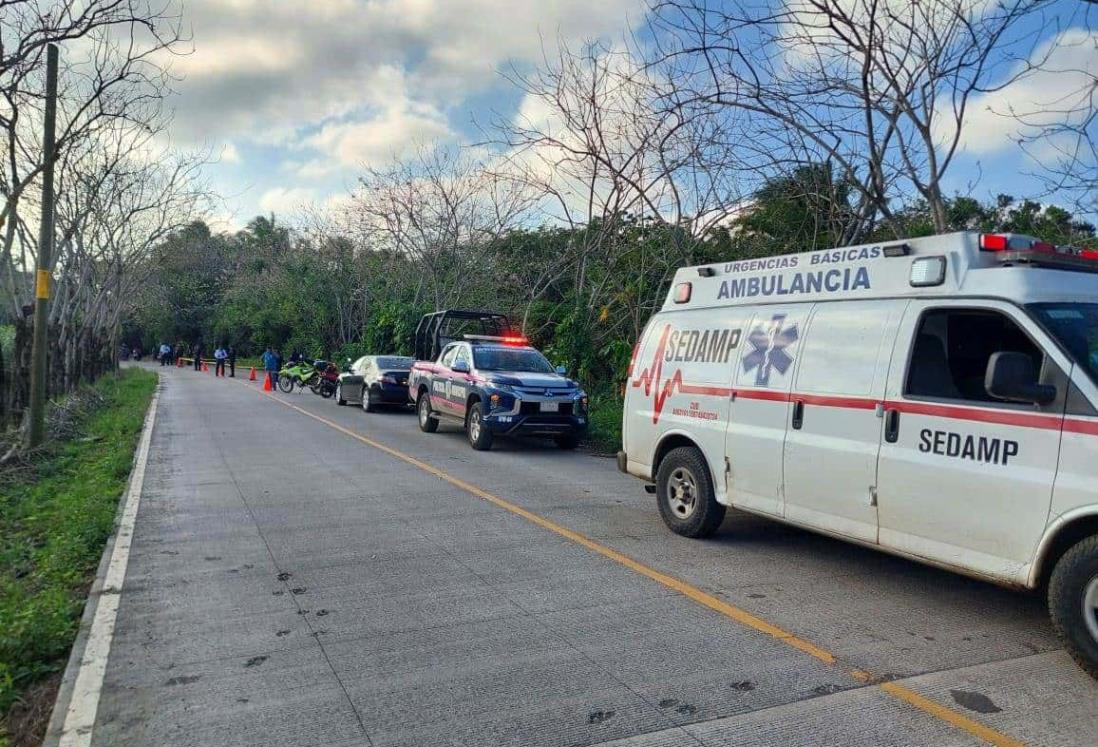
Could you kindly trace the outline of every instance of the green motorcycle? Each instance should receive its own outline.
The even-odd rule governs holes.
[[[285,393],[289,393],[293,391],[295,385],[301,389],[307,386],[313,386],[320,379],[320,373],[312,363],[303,360],[288,365],[279,371],[278,388]]]

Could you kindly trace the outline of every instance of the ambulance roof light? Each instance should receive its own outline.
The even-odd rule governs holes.
[[[1090,248],[1082,248],[1070,246],[1057,246],[1047,242],[1019,237],[1010,237],[1017,240],[1012,240],[1006,249],[994,250],[1000,263],[1006,265],[1029,265],[1054,269],[1071,270],[1079,270],[1087,272],[1098,272],[1098,251]]]
[[[1009,248],[1009,237],[1002,234],[981,234],[979,240],[981,250],[994,252],[1005,251]]]
[[[698,272],[699,276],[704,277],[714,277],[717,273],[715,269],[707,266],[703,266],[698,268]]]

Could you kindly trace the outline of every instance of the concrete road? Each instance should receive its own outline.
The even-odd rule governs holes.
[[[617,473],[611,460],[557,450],[547,444],[501,442],[489,453],[474,452],[455,428],[424,435],[410,412],[370,414],[304,393],[264,395],[257,384],[166,368],[127,572],[91,743],[98,745],[617,745],[633,747],[692,745],[1098,745],[1098,685],[1074,666],[1051,633],[1041,600],[754,518],[731,514],[714,540],[692,541],[668,533],[640,482]]]

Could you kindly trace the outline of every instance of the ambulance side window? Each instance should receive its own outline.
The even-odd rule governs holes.
[[[949,308],[928,311],[922,316],[913,344],[905,387],[905,395],[924,398],[1002,403],[986,392],[984,381],[988,360],[993,353],[1003,351],[1024,353],[1032,358],[1036,370],[1041,371],[1044,355],[1015,322],[999,311]]]

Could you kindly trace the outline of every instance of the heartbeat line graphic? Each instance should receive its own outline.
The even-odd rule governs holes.
[[[643,387],[645,397],[653,397],[653,424],[658,423],[666,401],[676,390],[685,394],[720,396],[731,396],[732,389],[728,388],[701,386],[683,384],[681,369],[677,369],[666,382],[661,380],[667,342],[672,327],[668,325],[663,328],[651,365],[640,372],[636,379],[631,382],[631,386],[635,388]]]

